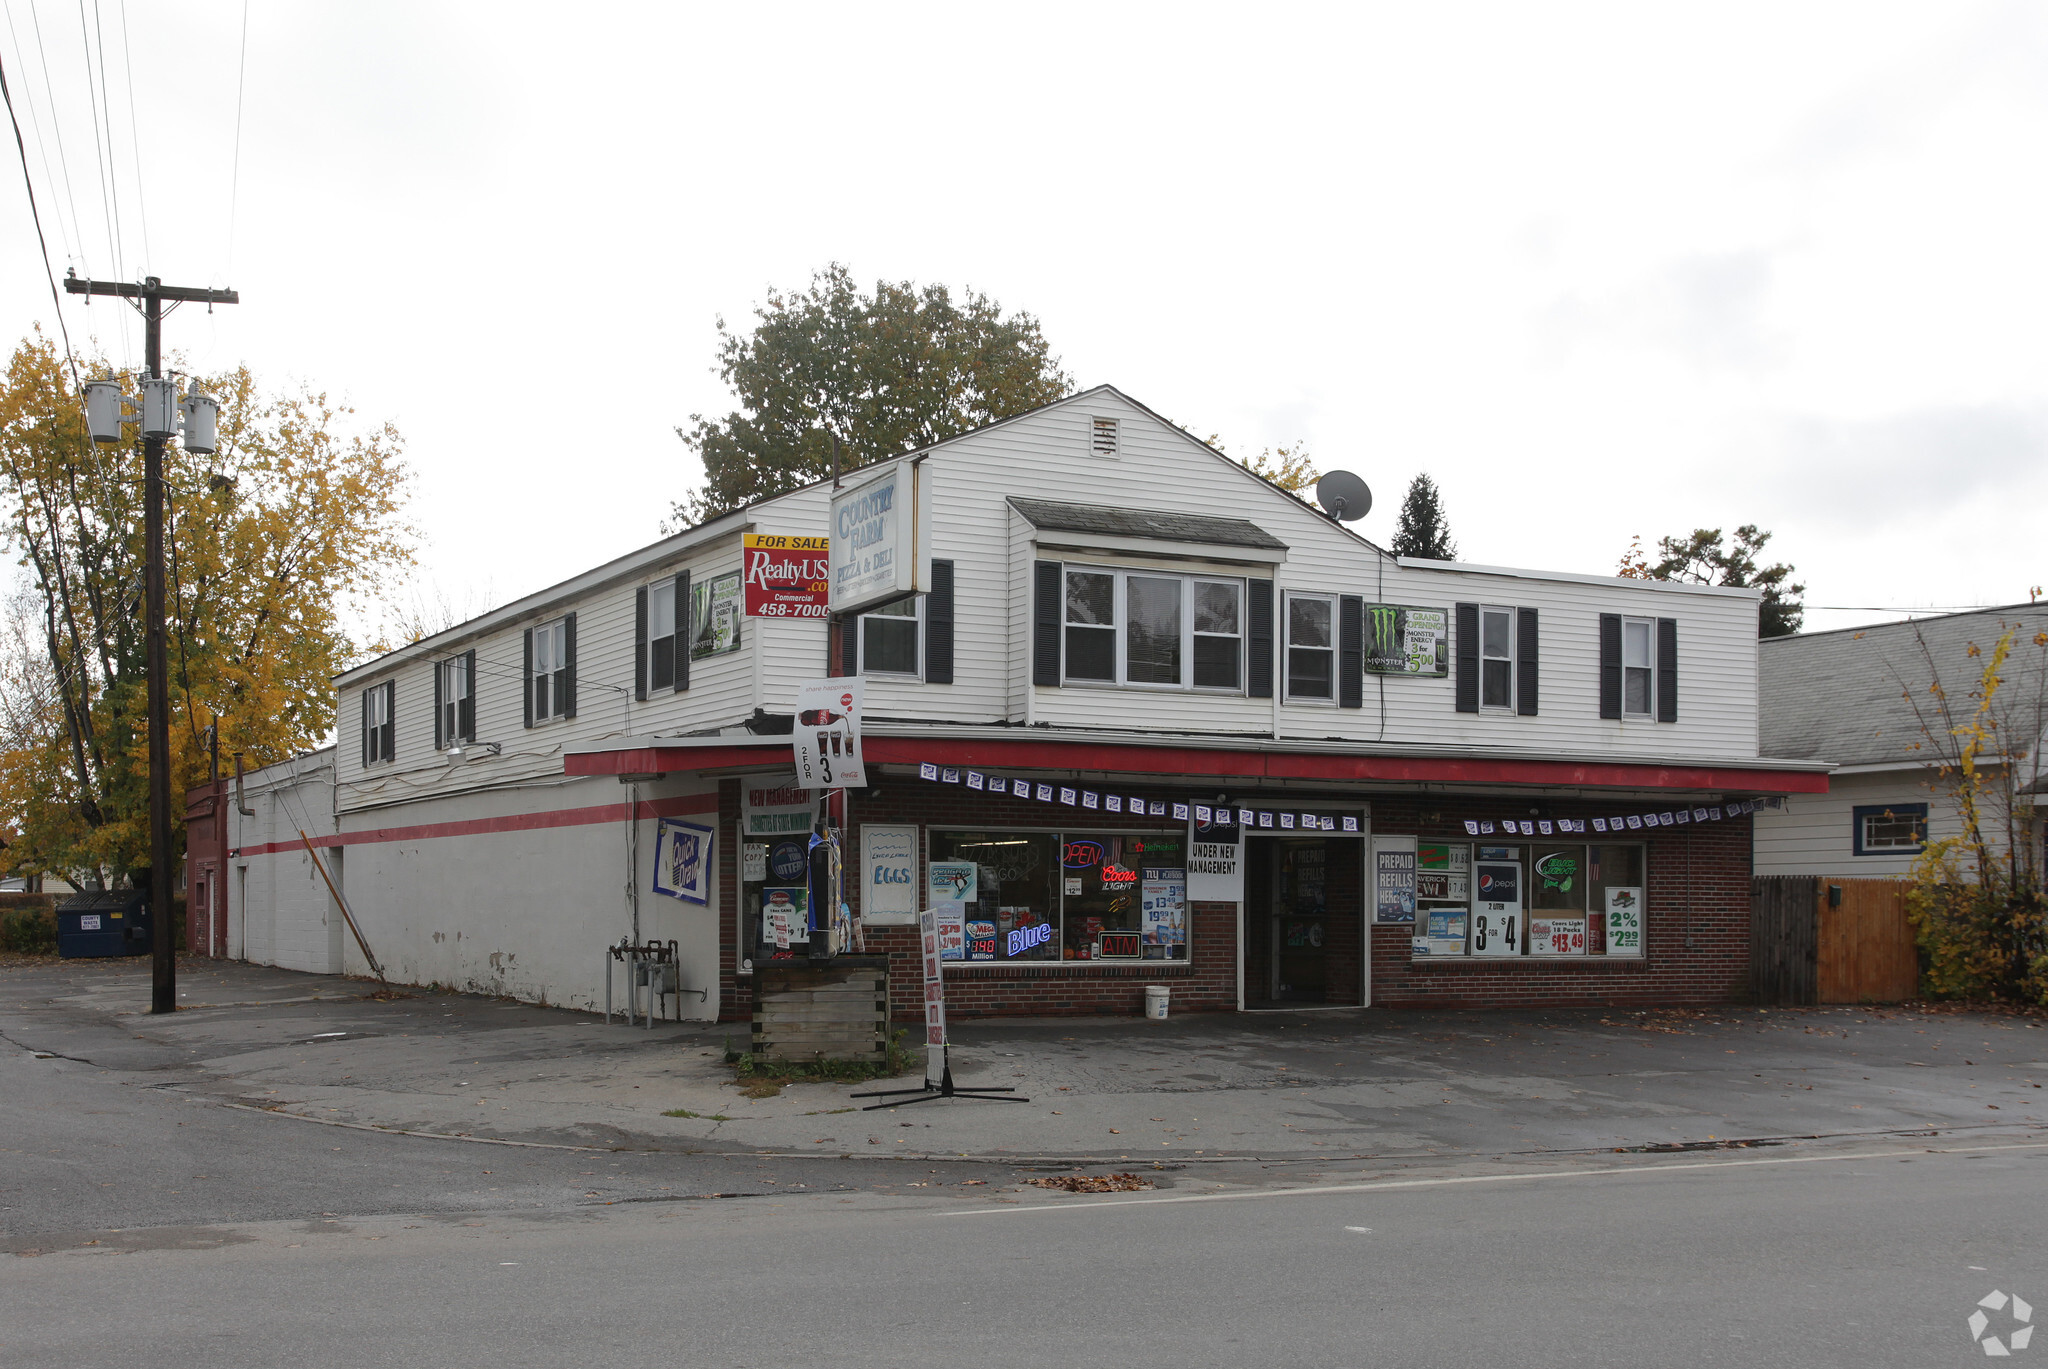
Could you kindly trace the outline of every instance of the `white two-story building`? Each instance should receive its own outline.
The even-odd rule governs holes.
[[[745,615],[744,536],[831,537],[832,481],[780,495],[646,547],[340,676],[335,749],[252,775],[242,807],[227,802],[217,850],[193,849],[195,879],[211,878],[219,952],[312,970],[362,970],[294,830],[313,821],[365,936],[392,976],[586,1007],[602,997],[602,948],[624,937],[677,941],[690,1015],[744,1017],[753,965],[792,951],[786,914],[803,884],[810,793],[791,793],[791,706],[800,681],[862,676],[867,786],[848,793],[842,814],[847,896],[870,951],[896,956],[900,1012],[918,1010],[910,916],[944,883],[965,923],[949,947],[947,998],[957,1014],[1136,1012],[1146,984],[1167,984],[1177,1007],[1705,1003],[1741,995],[1747,981],[1751,811],[1781,795],[1825,792],[1826,764],[1760,756],[1756,592],[1397,558],[1105,386],[911,454],[930,559],[924,592],[847,621]],[[684,899],[663,891],[656,842],[680,822],[711,846],[707,878]],[[841,498],[887,473],[880,466],[845,476]]]

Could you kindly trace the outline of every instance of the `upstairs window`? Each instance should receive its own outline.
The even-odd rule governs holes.
[[[1336,635],[1334,600],[1328,596],[1289,594],[1287,598],[1287,657],[1286,697],[1290,700],[1334,701]]]
[[[649,688],[656,690],[674,690],[680,635],[677,629],[677,580],[671,576],[648,587],[648,654]]]
[[[1625,716],[1649,718],[1652,714],[1654,697],[1654,620],[1629,618],[1622,621],[1623,712]]]
[[[529,688],[530,722],[535,724],[570,715],[571,678],[570,655],[570,621],[566,616],[530,630],[530,669]]]
[[[1195,687],[1234,690],[1240,688],[1243,655],[1242,584],[1234,580],[1198,580],[1193,581],[1193,674]]]
[[[1480,609],[1481,704],[1483,708],[1510,710],[1515,707],[1514,675],[1515,666],[1514,651],[1515,612],[1512,608],[1484,606]]]
[[[436,698],[437,702],[436,735],[437,749],[445,748],[459,741],[473,741],[475,732],[474,695],[475,653],[471,651],[436,663]]]
[[[363,741],[363,763],[365,767],[393,761],[395,754],[395,728],[394,724],[395,682],[385,682],[366,689],[361,697]]]
[[[919,595],[863,614],[859,619],[860,653],[858,673],[918,676],[920,672],[920,632],[923,614],[924,596]]]
[[[1129,683],[1176,684],[1182,683],[1182,611],[1183,583],[1179,578],[1131,574],[1125,577],[1127,615],[1125,677]]]
[[[1071,680],[1117,683],[1117,577],[1114,573],[1068,570],[1066,580],[1065,616],[1066,628],[1066,677]]]
[[[1244,682],[1243,581],[1147,572],[1067,568],[1063,610],[1064,680],[1075,682],[1240,692]]]

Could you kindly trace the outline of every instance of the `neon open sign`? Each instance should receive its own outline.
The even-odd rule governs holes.
[[[1095,841],[1083,840],[1076,840],[1066,843],[1063,859],[1064,866],[1068,868],[1090,868],[1100,863],[1104,855],[1103,847]]]

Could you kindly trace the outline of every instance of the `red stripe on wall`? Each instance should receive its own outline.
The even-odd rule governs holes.
[[[1225,779],[1308,779],[1351,783],[1408,782],[1723,791],[1783,794],[1828,792],[1828,775],[1822,772],[1568,761],[1309,754],[1016,739],[941,739],[870,737],[864,743],[866,759],[875,763],[942,762],[946,765],[1020,769],[1088,770]],[[788,741],[696,748],[652,748],[568,755],[564,772],[571,775],[661,774],[756,766],[786,758]]]
[[[314,847],[331,847],[422,840],[624,822],[628,811],[624,802],[555,811],[340,833],[312,837]],[[636,815],[643,819],[717,812],[718,795],[704,794],[638,802]],[[303,849],[298,841],[284,841],[237,848],[240,857]]]

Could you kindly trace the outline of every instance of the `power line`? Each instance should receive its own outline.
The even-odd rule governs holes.
[[[248,0],[244,0],[238,68],[237,101],[231,180],[231,195],[227,263],[228,275],[232,277],[234,264],[239,175],[239,157],[246,72],[246,46],[248,22]]]
[[[54,135],[59,147],[59,165],[63,172],[65,196],[70,213],[73,239],[76,245],[81,266],[89,266],[85,254],[85,234],[83,224],[76,207],[75,194],[69,174],[68,157],[61,131],[61,120],[53,83],[49,72],[46,46],[40,28],[39,12],[31,2],[32,27],[37,38],[39,63],[45,84],[45,101],[50,108]],[[10,26],[12,22],[10,8],[9,12]]]
[[[144,242],[144,259],[142,266],[146,273],[153,261],[148,224],[146,198],[143,177],[144,162],[137,125],[132,75],[132,60],[124,0],[120,0],[120,21],[128,99],[130,104],[131,148],[137,185],[136,190],[137,205]],[[104,53],[102,48],[102,72],[104,77]],[[97,3],[95,12],[97,21]]]
[[[4,96],[16,140],[29,201],[59,327],[64,343],[67,361],[73,376],[74,389],[83,391],[61,307],[61,300],[48,254],[46,237],[41,223],[26,155],[25,146],[14,108],[11,91],[6,82],[4,67],[0,67],[0,94]]]
[[[126,276],[120,248],[118,197],[117,187],[111,186],[107,168],[111,151],[100,120],[100,102],[93,93],[95,85],[91,30],[86,18],[84,0],[79,0],[78,6],[81,23],[81,37],[84,60],[87,68],[87,94],[94,125],[95,149],[103,201],[103,216],[107,223],[109,248],[117,276]]]
[[[57,183],[47,153],[47,144],[41,132],[41,120],[31,85],[24,85],[24,97],[30,112],[32,130],[37,133],[39,159],[45,170],[45,178],[50,181],[54,190]],[[72,260],[72,238],[75,232],[75,223],[71,229],[67,229],[61,204],[52,204],[68,262]],[[16,55],[18,72],[26,70],[25,51],[20,42],[12,15],[11,5],[7,5],[6,12],[9,34]]]

